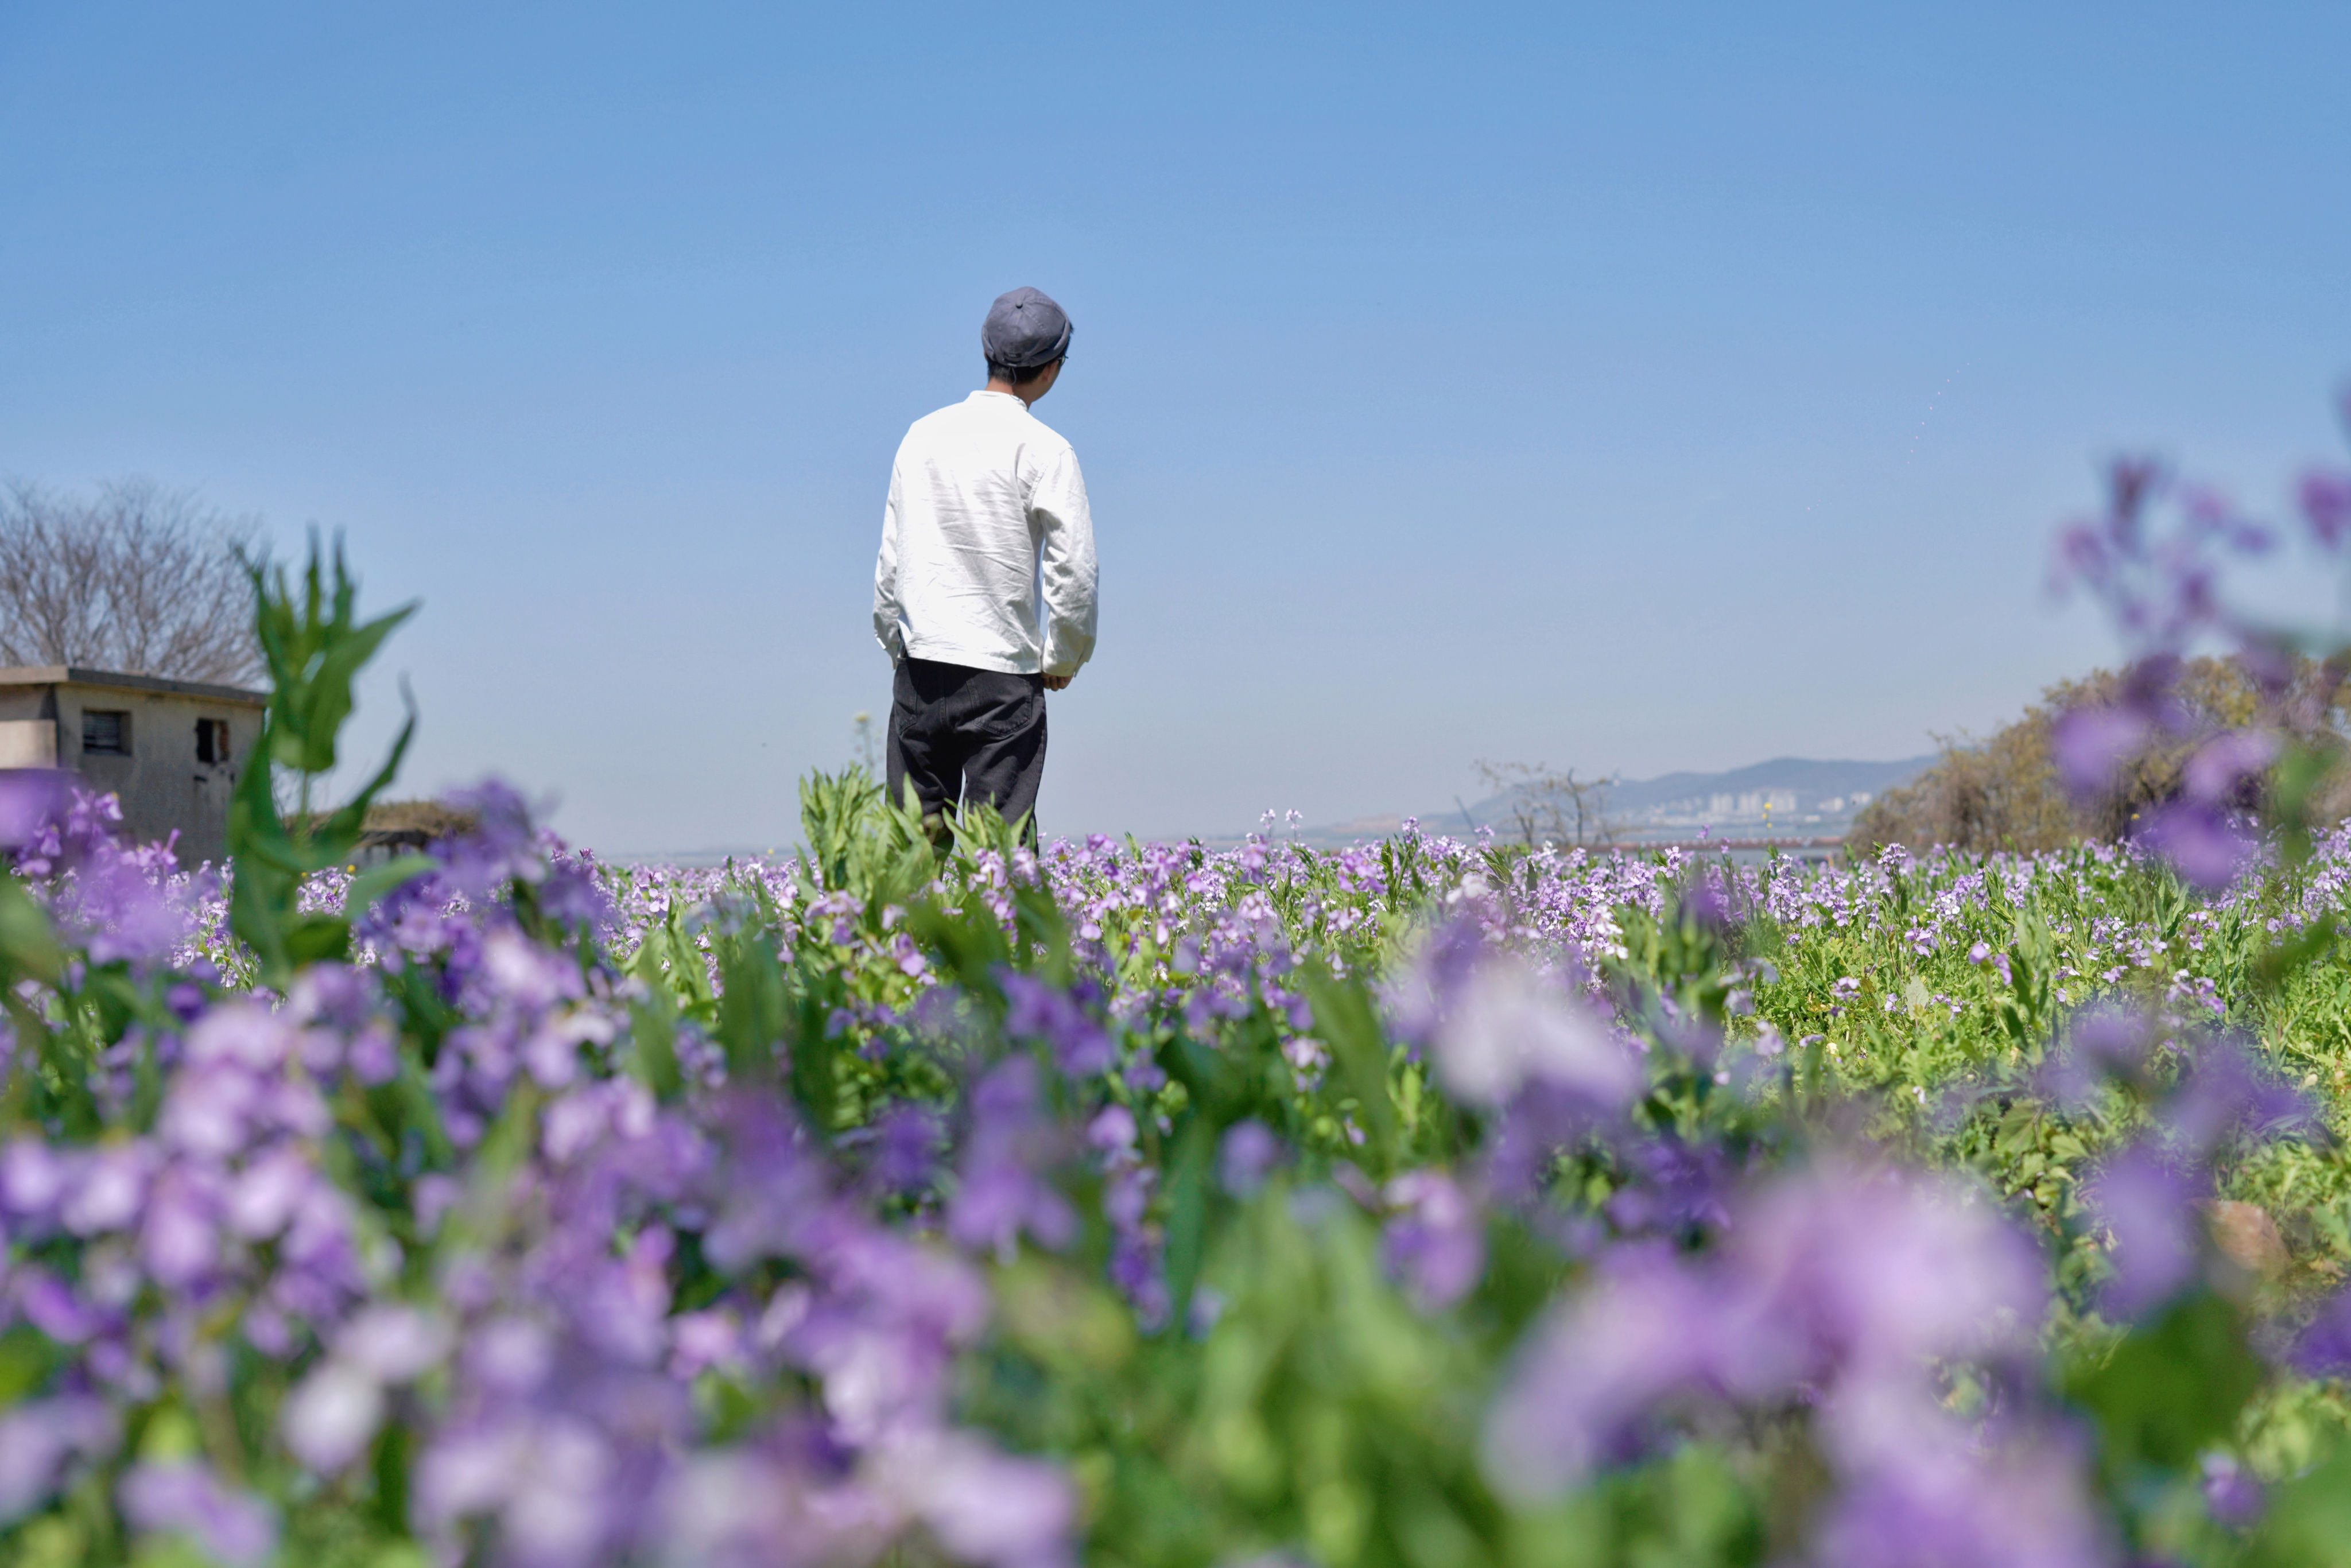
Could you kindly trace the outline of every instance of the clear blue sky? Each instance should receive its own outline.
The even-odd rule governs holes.
[[[1645,775],[1794,755],[1892,758],[1927,748],[1927,731],[1995,725],[2049,680],[2109,655],[2104,628],[2042,594],[2049,528],[2095,498],[2094,465],[2122,445],[2165,451],[2273,506],[2296,464],[2340,451],[2327,394],[2351,367],[2350,8],[2158,5],[1150,7],[0,4],[0,471],[67,486],[137,472],[264,517],[282,543],[312,521],[346,531],[373,602],[425,601],[384,663],[411,678],[424,717],[408,783],[428,790],[496,770],[560,803],[559,827],[609,851],[789,841],[797,773],[847,758],[852,713],[886,708],[887,665],[868,634],[872,562],[889,457],[907,422],[977,385],[977,323],[996,292],[1032,283],[1063,301],[1077,326],[1070,372],[1038,412],[1075,442],[1094,497],[1102,570],[1101,654],[1052,708],[1048,831],[1233,831],[1272,807],[1323,821],[1447,802],[1482,755]],[[388,679],[370,689],[371,734],[397,706]]]

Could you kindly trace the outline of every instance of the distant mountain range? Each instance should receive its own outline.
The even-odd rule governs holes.
[[[1619,782],[1608,791],[1604,814],[1625,841],[1690,838],[1703,826],[1719,836],[1750,836],[1768,828],[1775,835],[1829,837],[1843,835],[1859,810],[1876,795],[1911,781],[1936,759],[1932,755],[1891,761],[1829,760],[1782,758],[1720,773],[1676,772],[1654,779]],[[1512,831],[1510,797],[1499,794],[1419,813],[1423,830],[1457,835],[1489,824],[1499,832]],[[1387,836],[1401,828],[1402,816],[1380,816],[1299,830],[1299,840],[1316,846],[1334,846]]]
[[[1690,840],[1705,827],[1717,838],[1756,837],[1767,828],[1773,836],[1833,838],[1845,833],[1855,814],[1870,798],[1912,780],[1936,759],[1931,755],[1894,761],[1821,760],[1784,758],[1720,773],[1677,772],[1648,779],[1621,781],[1609,790],[1604,813],[1624,843]],[[1465,803],[1448,803],[1417,815],[1423,831],[1459,837],[1484,824],[1505,835],[1514,832],[1508,796],[1495,795]],[[1385,815],[1280,832],[1311,847],[1331,848],[1391,836],[1402,827],[1402,815]],[[774,856],[779,849],[742,847],[609,856],[615,863],[660,862],[694,866],[716,864],[727,857]],[[1244,834],[1202,835],[1201,841],[1212,847],[1238,844]]]
[[[1652,779],[1621,783],[1608,792],[1611,814],[1635,818],[1703,802],[1729,795],[1734,801],[1757,794],[1795,797],[1797,812],[1817,811],[1832,800],[1852,801],[1855,795],[1870,797],[1911,781],[1936,759],[1928,755],[1894,761],[1829,761],[1783,758],[1715,775],[1678,771]]]

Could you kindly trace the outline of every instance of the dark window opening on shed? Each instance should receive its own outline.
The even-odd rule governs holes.
[[[229,727],[227,720],[214,718],[199,718],[196,722],[196,757],[199,763],[214,765],[231,762]]]
[[[82,716],[82,749],[85,754],[127,756],[131,755],[131,735],[130,714],[122,711],[84,710]]]

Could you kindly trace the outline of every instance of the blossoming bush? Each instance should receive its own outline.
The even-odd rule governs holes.
[[[1405,833],[1332,855],[1258,837],[1233,852],[1093,839],[1030,852],[980,813],[945,858],[857,772],[803,787],[804,855],[710,871],[605,866],[563,849],[496,784],[456,801],[479,829],[382,867],[353,868],[359,824],[399,753],[339,810],[315,809],[358,669],[398,620],[358,621],[348,578],[314,559],[303,580],[258,581],[274,690],[261,752],[237,789],[228,873],[114,841],[107,802],[10,782],[0,812],[18,874],[0,883],[6,1077],[0,1101],[0,1552],[18,1563],[869,1564],[1567,1568],[1579,1563],[2059,1564],[2342,1561],[2351,1551],[2339,1375],[2351,1370],[2351,1187],[2335,1142],[2351,1083],[2351,985],[2338,958],[2351,835],[2286,845],[2208,892],[2144,846],[1809,866],[1536,851]]]

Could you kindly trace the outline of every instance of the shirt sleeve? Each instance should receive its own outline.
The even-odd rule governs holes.
[[[1039,534],[1044,624],[1043,672],[1054,675],[1071,675],[1092,656],[1096,638],[1097,568],[1088,498],[1075,453],[1065,446],[1040,471],[1029,501],[1030,518]]]
[[[898,466],[894,463],[885,506],[882,539],[876,565],[873,606],[873,626],[877,640],[894,665],[904,657],[902,604],[898,586],[899,560],[898,535],[901,507],[901,483]]]

